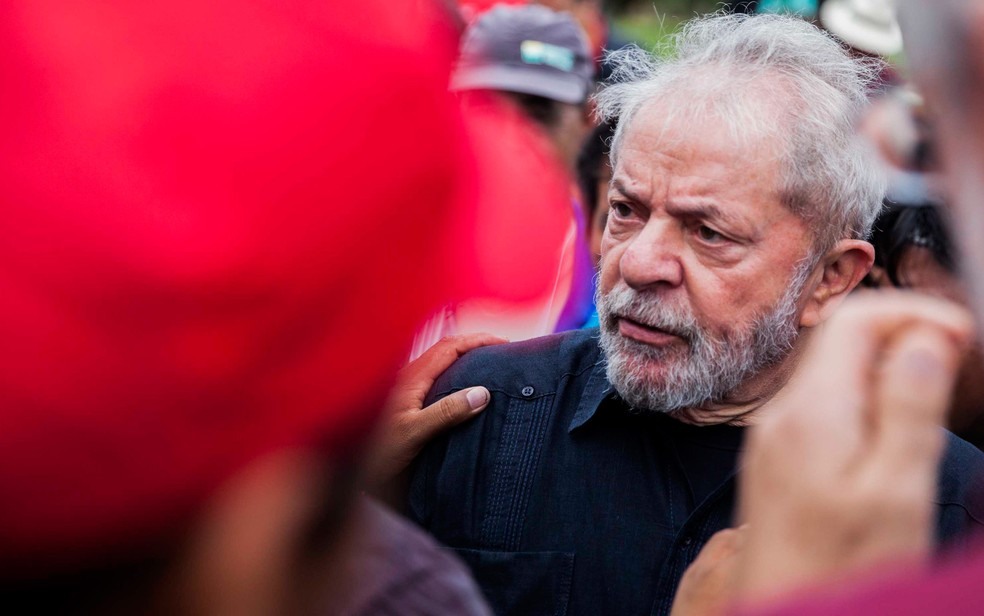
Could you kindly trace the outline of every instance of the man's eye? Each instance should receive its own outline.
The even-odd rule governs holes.
[[[628,204],[621,202],[612,202],[611,207],[612,210],[617,217],[624,218],[628,217],[632,215],[632,208]]]
[[[700,225],[697,229],[697,234],[700,239],[708,243],[719,243],[724,241],[727,239],[724,235],[705,225]]]

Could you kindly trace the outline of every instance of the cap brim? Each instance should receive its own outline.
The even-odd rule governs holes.
[[[500,90],[534,95],[570,104],[581,104],[586,100],[588,92],[588,84],[575,74],[553,74],[540,70],[531,70],[513,66],[485,66],[477,67],[459,68],[452,77],[450,88],[455,91],[478,89]]]
[[[894,55],[902,51],[903,45],[901,30],[896,22],[886,29],[881,29],[867,26],[857,21],[850,10],[843,2],[829,1],[822,5],[819,14],[821,22],[826,29],[849,45],[866,52],[884,56]]]

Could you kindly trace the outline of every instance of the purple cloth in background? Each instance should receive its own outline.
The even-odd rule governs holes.
[[[380,614],[396,616],[493,616],[465,565],[453,554],[409,522],[368,498],[360,498],[356,504],[356,514],[362,521],[361,531],[350,548],[351,557],[346,564],[346,573],[351,582],[350,592],[344,597],[337,597],[324,613],[336,616],[370,616]]]
[[[573,268],[570,292],[560,315],[554,333],[582,328],[594,313],[594,288],[595,270],[590,253],[587,235],[587,224],[583,207],[579,201],[572,199],[571,204],[577,227]]]

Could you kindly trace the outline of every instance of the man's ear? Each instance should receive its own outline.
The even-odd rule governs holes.
[[[859,283],[870,270],[874,261],[874,247],[869,243],[862,240],[845,239],[840,241],[822,258],[818,267],[821,268],[819,280],[815,284],[800,318],[800,326],[810,328],[817,326],[828,318],[834,310]]]

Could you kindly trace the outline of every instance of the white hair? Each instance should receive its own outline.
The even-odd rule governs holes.
[[[619,118],[611,146],[612,167],[616,168],[620,146],[635,114],[649,102],[659,102],[666,121],[695,120],[714,112],[734,140],[776,135],[783,151],[773,153],[782,164],[777,191],[783,203],[808,223],[815,234],[813,248],[818,252],[825,251],[841,238],[866,239],[880,208],[886,190],[885,179],[864,144],[855,136],[854,123],[865,105],[881,63],[877,60],[854,58],[828,34],[800,19],[777,15],[727,15],[717,14],[691,20],[674,38],[673,53],[664,60],[633,46],[608,56],[616,67],[610,84],[596,96],[598,115],[604,120]],[[756,156],[771,155],[756,148]]]

